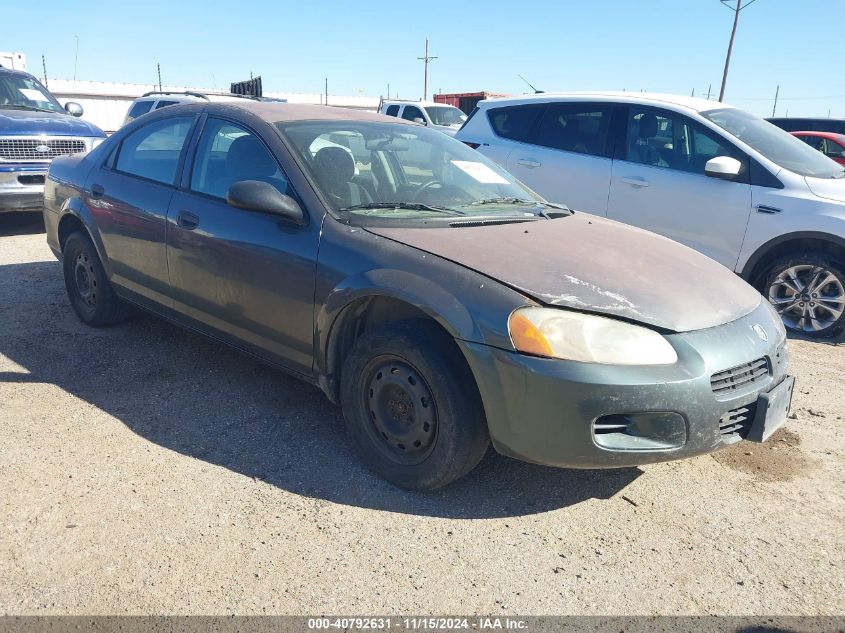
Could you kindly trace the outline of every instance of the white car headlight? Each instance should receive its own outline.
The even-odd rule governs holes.
[[[511,339],[516,350],[533,355],[584,362],[623,365],[653,365],[672,364],[677,361],[677,354],[669,342],[661,335],[655,331],[618,320],[559,309],[535,307],[526,307],[515,310],[509,317],[508,326]]]

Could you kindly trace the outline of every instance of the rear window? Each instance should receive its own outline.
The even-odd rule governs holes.
[[[504,138],[523,142],[527,142],[534,124],[545,108],[545,104],[529,104],[525,105],[511,106],[490,109],[487,114],[494,132],[499,136]]]
[[[178,101],[168,100],[160,100],[156,105],[156,110],[165,107],[178,104],[179,103]]]
[[[138,101],[132,105],[127,114],[126,118],[128,122],[150,111],[154,102],[152,101]]]

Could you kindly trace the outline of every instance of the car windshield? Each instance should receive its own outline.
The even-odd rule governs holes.
[[[701,115],[754,149],[779,166],[802,176],[820,178],[834,178],[841,177],[845,171],[843,167],[785,131],[762,119],[744,111],[732,108],[727,108],[702,112]]]
[[[452,106],[432,106],[424,108],[429,116],[433,124],[448,126],[461,125],[468,117],[460,110]]]
[[[440,216],[516,216],[527,219],[541,216],[546,203],[499,167],[462,143],[434,130],[397,123],[347,120],[343,121],[309,121],[276,123],[276,127],[298,153],[312,175],[312,180],[336,215],[345,218],[388,218],[392,220],[429,219]]]
[[[0,73],[0,108],[36,110],[56,112],[65,112],[62,107],[38,81],[31,77],[23,75]]]

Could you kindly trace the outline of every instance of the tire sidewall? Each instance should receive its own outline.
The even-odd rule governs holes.
[[[403,488],[417,490],[431,490],[450,483],[475,467],[487,450],[489,439],[477,388],[468,369],[451,352],[445,341],[424,324],[418,325],[397,324],[378,331],[366,333],[357,341],[348,355],[341,374],[341,404],[348,429],[368,465],[385,479]],[[425,380],[432,394],[437,417],[437,426],[433,447],[429,455],[420,463],[409,465],[391,461],[374,444],[375,440],[369,430],[370,420],[364,371],[373,358],[385,355],[398,357],[415,369]]]
[[[114,295],[99,256],[90,238],[81,232],[74,232],[67,238],[63,251],[63,266],[66,288],[71,305],[78,316],[84,323],[95,326],[109,324],[120,320],[122,305],[118,305],[119,299]],[[76,260],[80,253],[84,253],[88,257],[89,263],[89,273],[92,283],[96,282],[96,297],[93,308],[89,307],[79,293],[75,277]]]

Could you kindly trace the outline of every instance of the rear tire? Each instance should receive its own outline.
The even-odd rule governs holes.
[[[65,284],[70,302],[77,315],[85,324],[96,327],[118,323],[126,319],[129,313],[129,306],[115,294],[105,272],[94,245],[88,235],[79,230],[67,237],[63,251],[63,264]]]
[[[776,260],[769,268],[765,276],[762,293],[774,306],[781,315],[788,330],[814,338],[832,338],[838,336],[845,328],[845,276],[842,264],[826,256],[808,253],[797,253]]]
[[[482,405],[473,376],[450,337],[435,325],[424,321],[405,321],[365,333],[355,342],[343,365],[341,379],[341,403],[348,428],[365,461],[370,468],[394,485],[411,490],[432,490],[449,484],[472,470],[484,456],[490,442]]]

